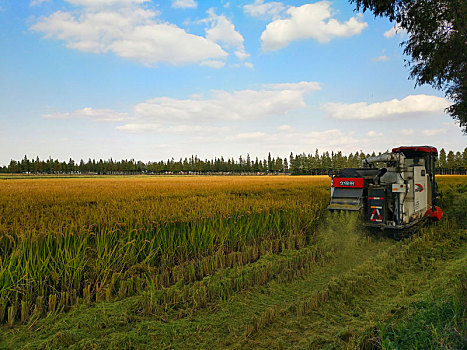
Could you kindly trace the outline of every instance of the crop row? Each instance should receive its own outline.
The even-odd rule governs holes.
[[[123,235],[116,232],[104,232],[95,235],[79,236],[44,237],[34,240],[20,241],[9,258],[0,262],[0,281],[2,288],[0,298],[0,321],[4,320],[11,324],[18,320],[25,322],[32,317],[67,309],[82,300],[86,302],[108,300],[115,296],[122,298],[150,288],[156,290],[170,287],[171,285],[192,283],[212,274],[218,270],[247,264],[255,261],[261,256],[268,253],[278,253],[284,249],[299,249],[306,244],[305,232],[309,232],[312,224],[304,217],[301,221],[295,213],[282,211],[277,213],[263,213],[262,217],[254,216],[261,224],[258,234],[252,236],[252,226],[245,223],[248,217],[230,218],[228,224],[222,220],[216,219],[216,223],[221,223],[216,229],[226,232],[233,227],[240,236],[232,246],[225,243],[213,252],[207,249],[201,255],[189,255],[184,247],[166,254],[160,254],[161,247],[154,248],[155,239],[149,241],[145,235]],[[176,228],[171,227],[169,231],[182,235],[181,227],[197,227],[192,224],[186,226],[179,223]],[[211,221],[208,226],[213,231],[216,227]]]
[[[263,285],[273,280],[278,280],[280,283],[291,280],[301,275],[308,273],[313,266],[323,260],[323,256],[320,250],[315,246],[310,246],[294,251],[284,251],[284,254],[276,255],[270,260],[267,256],[251,265],[244,266],[240,265],[234,268],[223,269],[218,272],[190,285],[177,284],[161,290],[150,290],[144,294],[142,305],[142,311],[147,314],[160,314],[168,310],[180,309],[180,315],[184,315],[184,309],[194,310],[204,307],[209,303],[221,300],[225,300],[235,293]]]

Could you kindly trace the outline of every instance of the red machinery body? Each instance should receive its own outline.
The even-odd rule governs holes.
[[[364,187],[364,183],[363,178],[339,178],[335,177],[332,182],[332,186],[334,187],[353,188],[362,188]]]

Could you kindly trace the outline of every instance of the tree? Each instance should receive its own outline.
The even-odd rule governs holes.
[[[28,175],[30,172],[30,162],[26,155],[25,155],[22,161],[21,162],[22,171],[27,173]]]
[[[267,172],[272,172],[273,170],[271,155],[269,152],[267,162]]]
[[[410,78],[415,79],[417,85],[429,84],[435,88],[444,91],[447,97],[454,102],[446,111],[458,122],[463,132],[467,135],[467,40],[467,1],[463,0],[348,0],[356,5],[356,10],[370,10],[376,16],[384,16],[395,22],[398,28],[407,31],[408,39],[400,44],[404,47],[404,53],[413,59],[406,64],[410,67]]]
[[[439,156],[439,167],[442,168],[446,168],[446,152],[443,147],[440,151]]]
[[[251,170],[251,164],[252,166],[250,156],[247,152],[246,165],[246,170],[247,172],[251,172],[252,168]]]
[[[457,169],[461,169],[463,164],[462,165],[463,161],[462,156],[460,152],[458,152],[460,151],[456,152],[455,157],[455,168]]]
[[[11,160],[9,166],[10,172],[13,173],[17,173],[18,171],[18,162],[15,160]]]
[[[454,169],[455,165],[455,156],[453,151],[449,151],[447,156],[447,160],[446,164],[447,168],[451,170]]]

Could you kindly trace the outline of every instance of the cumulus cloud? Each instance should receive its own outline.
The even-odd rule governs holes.
[[[117,126],[116,129],[118,130],[125,131],[129,133],[133,133],[154,132],[158,132],[162,131],[162,127],[160,124],[154,123],[143,123],[139,122],[141,123],[130,123],[123,125]]]
[[[258,140],[262,139],[267,135],[263,132],[247,132],[243,133],[239,133],[233,136],[228,137],[227,139],[230,140]]]
[[[264,0],[254,0],[256,1],[252,4],[245,5],[243,8],[245,13],[253,17],[264,19],[271,19],[275,20],[279,18],[280,14],[287,8],[280,2],[272,2],[264,3]]]
[[[188,121],[196,123],[215,120],[239,121],[256,119],[285,114],[292,110],[305,107],[304,95],[310,91],[307,87],[309,83],[317,88],[314,82],[301,82],[294,84],[287,84],[281,90],[277,87],[271,88],[269,84],[258,90],[242,90],[231,92],[223,91],[213,91],[211,98],[203,99],[176,99],[168,97],[157,97],[135,105],[135,116],[154,122],[173,122]]]
[[[95,109],[87,107],[73,112],[47,114],[42,117],[49,119],[85,119],[97,122],[120,122],[116,129],[130,133],[209,133],[214,134],[227,131],[227,125],[234,126],[249,121],[284,115],[294,110],[306,107],[304,96],[309,93],[321,89],[317,82],[299,82],[294,83],[268,84],[257,90],[239,90],[231,92],[223,90],[212,91],[209,96],[195,95],[185,99],[178,99],[165,96],[151,99],[134,105],[132,114],[118,112],[112,109]],[[292,128],[288,125],[282,125],[278,128],[278,132],[291,132]],[[237,139],[247,139],[250,133],[236,135]]]
[[[367,135],[371,137],[378,137],[383,136],[383,133],[379,133],[375,131],[372,130],[368,132]]]
[[[241,62],[233,64],[232,63],[231,67],[236,68],[245,67],[251,69],[255,68],[254,67],[254,65],[250,62]]]
[[[99,122],[119,122],[129,120],[133,118],[127,113],[118,112],[111,109],[95,109],[88,107],[72,112],[62,113],[54,113],[42,115],[45,119],[86,119]]]
[[[375,119],[383,119],[406,115],[430,113],[443,113],[444,109],[449,106],[449,102],[444,98],[426,95],[410,95],[400,100],[396,99],[370,104],[363,102],[349,104],[339,103],[328,103],[323,105],[322,108],[331,118],[338,119],[358,119],[362,120]]]
[[[288,132],[293,130],[293,128],[289,125],[285,124],[280,126],[276,129],[280,132]]]
[[[283,149],[312,149],[319,148],[321,151],[326,150],[341,150],[358,149],[371,142],[364,139],[359,139],[353,136],[353,132],[345,131],[338,129],[327,129],[323,130],[309,132],[304,130],[296,132],[290,130],[286,132],[280,130],[270,133],[259,131],[244,132],[235,134],[226,138],[228,141],[239,141],[247,143],[256,143],[269,150],[277,149],[283,152]]]
[[[314,39],[321,43],[325,43],[336,37],[347,37],[359,34],[366,28],[368,24],[362,21],[361,14],[351,18],[345,22],[340,22],[332,17],[330,5],[329,1],[322,1],[311,4],[306,4],[299,7],[291,7],[286,11],[290,18],[275,20],[267,25],[266,30],[261,34],[261,39],[263,50],[268,51],[277,50],[287,46],[293,41],[301,39]]]
[[[151,0],[64,0],[74,5],[92,7],[104,7],[116,5],[124,5],[139,4],[150,1]]]
[[[380,62],[389,61],[389,57],[385,55],[381,55],[381,56],[376,57],[371,60],[374,62]]]
[[[321,150],[323,148],[328,148],[354,149],[359,147],[362,145],[362,141],[355,138],[351,132],[345,132],[339,129],[331,129],[327,130],[319,131],[315,131],[308,133],[304,133],[301,137],[305,139],[304,144],[310,144],[319,146]]]
[[[301,81],[303,82],[295,83],[283,83],[269,84],[265,84],[264,87],[274,90],[291,90],[310,91],[314,91],[321,90],[321,84],[318,82],[313,82]]]
[[[236,30],[232,22],[223,15],[217,15],[212,8],[208,12],[209,17],[205,21],[210,24],[210,27],[206,29],[206,38],[214,42],[220,43],[224,48],[229,49],[235,49],[235,55],[241,60],[246,59],[250,55],[245,51],[244,44],[244,39],[242,35]]]
[[[145,9],[138,5],[146,0],[69,0],[71,3],[84,6],[77,11],[70,12],[58,11],[48,16],[39,18],[36,23],[31,26],[31,30],[43,33],[46,38],[52,38],[64,41],[67,47],[82,51],[97,53],[112,52],[121,57],[148,65],[155,65],[161,62],[174,65],[180,65],[194,63],[200,63],[211,60],[223,60],[228,54],[218,44],[209,39],[196,35],[191,34],[173,24],[161,22],[158,18],[159,12],[149,9]],[[109,6],[115,4],[120,6]]]
[[[433,136],[441,134],[445,134],[447,131],[447,129],[445,128],[440,128],[438,129],[426,129],[422,131],[422,134],[426,136]]]
[[[225,66],[225,62],[224,61],[216,60],[207,60],[202,62],[201,61],[200,65],[218,69],[223,67]]]
[[[386,31],[383,35],[387,38],[391,38],[397,35],[397,34],[402,37],[407,34],[406,30],[402,29],[398,24],[395,24],[392,28]]]
[[[38,6],[45,2],[49,2],[51,0],[33,0],[30,2],[30,6]]]
[[[185,134],[207,134],[218,133],[226,131],[227,127],[203,126],[185,125],[181,125],[165,127],[163,125],[156,123],[131,123],[115,127],[118,130],[136,134],[144,133]]]
[[[172,7],[175,8],[179,8],[183,9],[190,8],[196,8],[197,6],[197,2],[193,0],[173,0],[172,3]]]

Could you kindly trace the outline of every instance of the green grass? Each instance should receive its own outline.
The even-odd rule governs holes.
[[[381,329],[381,345],[383,349],[462,349],[466,336],[465,331],[466,327],[465,320],[465,307],[460,300],[449,298],[446,300],[426,300],[412,304],[399,319],[393,320]]]

